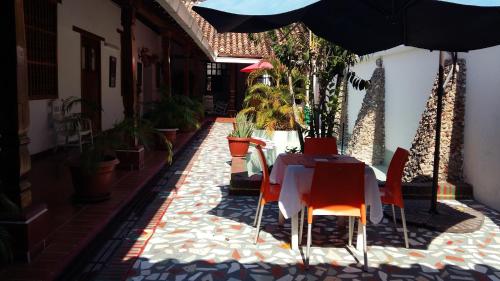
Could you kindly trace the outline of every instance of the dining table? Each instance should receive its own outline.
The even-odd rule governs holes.
[[[319,155],[291,154],[284,153],[278,155],[270,175],[270,183],[281,184],[281,190],[278,203],[279,205],[280,215],[287,219],[291,218],[291,247],[294,251],[299,248],[298,233],[299,224],[298,221],[299,214],[303,207],[301,199],[303,194],[308,194],[311,188],[315,164],[319,162],[348,163],[359,163],[360,161],[353,157],[345,155],[335,155],[331,154]],[[377,180],[373,170],[369,165],[365,165],[365,184],[364,188],[365,194],[365,203],[369,212],[369,219],[371,223],[377,224],[383,220],[383,209]],[[357,241],[362,241],[362,236],[361,225],[358,223],[358,234]],[[356,243],[359,251],[363,243]],[[332,178],[332,184],[336,180]]]

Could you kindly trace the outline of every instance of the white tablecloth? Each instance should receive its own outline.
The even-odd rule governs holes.
[[[301,200],[301,194],[310,192],[314,170],[314,168],[307,168],[301,165],[286,165],[281,159],[279,155],[273,167],[270,177],[270,182],[281,184],[281,191],[279,201],[279,208],[286,219],[298,214],[302,207]],[[371,167],[366,166],[365,173],[365,202],[369,210],[369,218],[372,223],[377,224],[383,219],[383,212],[379,189],[375,174]]]
[[[255,147],[251,146],[249,149],[249,154],[248,152],[245,159],[246,161],[246,165],[248,176],[252,176],[252,175],[261,173],[262,170],[258,154]],[[254,137],[256,139],[264,141],[267,145],[262,149],[268,165],[269,166],[273,165],[277,157],[277,153],[276,146],[273,141],[264,138]]]

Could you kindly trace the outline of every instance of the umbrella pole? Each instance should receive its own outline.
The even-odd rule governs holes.
[[[435,143],[435,147],[433,169],[433,174],[432,193],[431,204],[429,212],[433,214],[437,214],[437,198],[439,179],[440,153],[441,126],[443,101],[444,89],[444,55],[443,51],[440,51],[439,56],[439,75],[438,80],[437,99],[436,126]]]

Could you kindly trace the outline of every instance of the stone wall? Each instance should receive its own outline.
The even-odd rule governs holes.
[[[339,152],[342,153],[344,152],[340,150],[345,150],[347,145],[348,137],[348,84],[346,80],[347,79],[343,79],[340,93],[338,99],[339,100],[338,109],[335,115],[335,120],[338,120],[335,130],[335,134],[337,138],[337,142],[339,147],[340,147]]]
[[[371,79],[371,83],[367,90],[351,136],[348,143],[347,154],[351,155],[369,164],[375,165],[384,163],[385,149],[385,72],[382,63],[382,59],[377,59],[377,68],[375,69]]]
[[[459,182],[463,181],[463,150],[466,82],[466,65],[465,60],[461,59],[457,61],[457,67],[455,72],[451,77],[445,88],[445,93],[443,99],[443,108],[442,117],[439,180],[442,181]],[[405,168],[404,177],[404,181],[409,182],[425,182],[432,181],[433,161],[435,138],[436,113],[438,78],[436,77],[432,93],[428,100],[411,147],[409,160]],[[445,65],[445,81],[451,71],[453,71],[453,65],[451,61],[447,61]]]

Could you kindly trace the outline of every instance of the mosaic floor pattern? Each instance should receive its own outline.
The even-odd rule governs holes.
[[[500,214],[474,201],[448,201],[447,204],[466,205],[485,214],[485,222],[480,230],[470,234],[448,234],[409,226],[410,248],[405,250],[401,228],[396,229],[391,221],[386,219],[379,225],[368,224],[369,268],[368,272],[362,271],[362,255],[347,246],[347,229],[338,225],[334,218],[321,218],[315,221],[313,228],[313,242],[310,266],[307,270],[303,264],[303,251],[292,251],[289,246],[290,228],[289,221],[282,226],[278,225],[278,205],[266,206],[262,223],[263,226],[258,245],[253,244],[255,229],[252,225],[257,201],[256,197],[228,196],[231,159],[225,137],[231,129],[231,124],[215,123],[204,139],[187,148],[196,151],[187,169],[171,172],[182,177],[182,182],[160,181],[157,202],[150,205],[150,213],[154,213],[163,208],[157,224],[152,230],[140,230],[129,235],[128,239],[137,243],[144,240],[142,249],[131,248],[127,253],[117,253],[125,263],[133,250],[138,255],[124,279],[128,281],[159,280],[190,281],[231,280],[279,281],[306,280],[487,280],[500,281]],[[150,215],[139,218],[135,223],[139,225],[152,224]],[[95,280],[110,280],[101,274]]]

